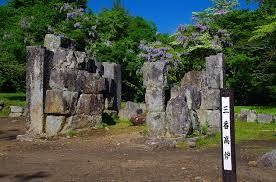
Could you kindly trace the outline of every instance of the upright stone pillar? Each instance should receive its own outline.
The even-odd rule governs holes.
[[[114,99],[112,98],[107,98],[107,101],[105,102],[110,102],[111,99],[114,103],[113,104],[115,110],[118,111],[121,107],[121,100],[122,86],[121,67],[119,64],[111,63],[107,62],[103,62],[104,72],[103,77],[107,79],[109,83],[109,87],[113,87],[108,89],[114,93]]]
[[[143,68],[144,85],[146,88],[145,100],[146,104],[146,109],[148,113],[147,116],[146,121],[149,127],[150,131],[150,137],[153,138],[161,138],[165,136],[166,130],[166,120],[165,122],[166,117],[165,108],[166,110],[165,99],[165,89],[167,85],[167,63],[166,63],[162,61],[159,61],[155,62],[148,62],[144,63]]]
[[[44,113],[44,62],[46,54],[46,49],[40,46],[29,46],[31,47],[27,47],[27,77],[26,75],[27,83],[27,93],[28,113],[27,118],[28,118],[30,125],[29,131],[33,134],[37,134],[38,135],[43,133]]]

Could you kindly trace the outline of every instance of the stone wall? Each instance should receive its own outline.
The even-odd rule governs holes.
[[[182,80],[180,86],[173,87],[171,90],[171,97],[166,105],[165,90],[167,83],[167,65],[163,62],[149,62],[145,63],[143,68],[144,80],[144,85],[146,88],[145,100],[148,113],[146,121],[149,126],[151,138],[184,138],[194,130],[200,130],[204,125],[209,126],[210,130],[218,130],[220,126],[220,89],[224,87],[224,58],[222,54],[211,56],[206,58],[206,66],[205,70],[199,71],[191,71],[186,74]]]
[[[82,129],[96,126],[96,124],[102,121],[102,114],[104,109],[115,110],[117,111],[120,107],[121,81],[121,71],[119,65],[112,63],[100,63],[91,58],[84,52],[76,51],[72,41],[56,35],[48,34],[45,38],[44,46],[27,47],[28,62],[27,65],[27,95],[28,109],[27,118],[29,122],[29,133],[37,135],[45,134],[48,136],[53,136],[59,133],[65,133],[72,129]],[[105,100],[113,100],[113,104],[105,105]]]

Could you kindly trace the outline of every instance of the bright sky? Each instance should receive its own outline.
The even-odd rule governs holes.
[[[150,0],[123,0],[124,7],[133,15],[143,17],[148,20],[153,21],[157,26],[159,32],[166,33],[172,33],[175,31],[179,24],[188,24],[192,22],[192,12],[197,11],[201,11],[211,5],[211,1],[209,0]],[[97,13],[104,8],[108,8],[112,7],[112,0],[89,0],[89,6],[93,11]],[[247,5],[244,0],[239,0],[242,8],[248,9],[249,8],[256,8],[256,5]]]

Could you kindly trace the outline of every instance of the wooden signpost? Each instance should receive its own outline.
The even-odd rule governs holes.
[[[234,132],[235,128],[234,123],[234,100],[233,93],[231,90],[227,89],[221,89],[221,133],[222,155],[222,160],[223,178],[223,182],[235,182],[237,181],[236,172],[236,165],[235,146],[235,136]]]

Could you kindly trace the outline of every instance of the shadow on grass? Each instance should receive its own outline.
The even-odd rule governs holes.
[[[103,115],[102,122],[109,126],[114,125],[116,125],[116,118],[109,115],[105,113]]]
[[[6,99],[13,101],[25,101],[26,99],[26,97],[24,96],[14,95],[10,95],[5,97],[8,98]]]

